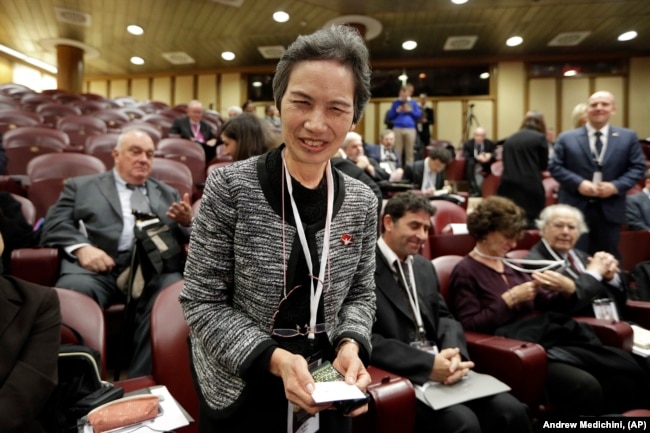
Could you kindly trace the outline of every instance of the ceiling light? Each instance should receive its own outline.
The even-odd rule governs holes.
[[[417,46],[417,42],[412,40],[408,40],[404,42],[403,41],[402,47],[403,49],[408,50],[412,50],[416,48]]]
[[[398,75],[398,80],[402,81],[405,84],[408,79],[408,76],[405,70],[404,69],[402,73],[399,77]]]
[[[234,53],[229,51],[223,51],[221,55],[222,59],[229,61],[233,60],[236,57]]]
[[[490,77],[490,73],[488,72],[484,72],[479,75],[479,77],[482,79],[488,79]]]
[[[25,62],[45,70],[53,74],[57,74],[57,68],[44,62],[34,58],[28,56],[18,51],[12,49],[4,45],[0,44],[0,51]]]
[[[137,25],[131,25],[127,26],[127,32],[133,35],[134,35],[138,36],[143,34],[144,32],[143,28]]]
[[[273,18],[275,22],[283,23],[288,21],[290,17],[289,14],[283,11],[278,11],[273,14]]]
[[[254,81],[253,83],[252,81],[252,86],[257,88],[262,87],[262,82],[258,81]]]
[[[513,36],[506,41],[506,45],[510,46],[511,47],[517,46],[523,43],[523,38],[519,36]]]
[[[637,33],[636,31],[630,31],[623,33],[617,37],[618,41],[628,41],[636,38],[638,34]]]
[[[568,69],[564,71],[563,74],[566,77],[570,77],[578,75],[576,69]]]
[[[450,1],[454,4],[462,4],[467,3],[468,0],[452,0]]]
[[[136,56],[134,56],[130,58],[130,62],[135,65],[143,65],[145,62],[143,58]]]

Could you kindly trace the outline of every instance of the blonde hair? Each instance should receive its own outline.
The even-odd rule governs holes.
[[[587,103],[580,103],[576,105],[572,111],[572,121],[575,128],[578,128],[582,126],[586,123],[586,119]]]

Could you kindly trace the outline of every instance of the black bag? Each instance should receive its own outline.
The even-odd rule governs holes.
[[[632,300],[646,301],[650,301],[650,261],[642,261],[634,266],[630,272],[631,283],[629,287],[628,298]]]
[[[96,350],[84,345],[82,337],[72,328],[62,325],[76,335],[78,340],[82,344],[63,344],[60,349],[58,360],[58,383],[51,395],[39,419],[48,433],[54,433],[77,432],[78,419],[88,413],[91,409],[109,401],[122,397],[123,389],[101,381],[101,360],[100,355]]]

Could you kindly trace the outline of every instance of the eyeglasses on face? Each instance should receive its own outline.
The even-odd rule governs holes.
[[[284,328],[274,329],[271,330],[272,335],[287,338],[298,336],[303,336],[307,335],[312,332],[315,334],[322,333],[326,332],[326,324],[322,323],[321,324],[317,324],[312,328],[307,325],[302,326],[296,325],[295,329]]]

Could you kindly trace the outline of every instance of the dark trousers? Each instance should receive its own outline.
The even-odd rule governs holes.
[[[431,433],[435,432],[456,433],[526,433],[532,431],[530,420],[525,406],[509,393],[501,393],[496,395],[467,402],[439,410],[435,410],[416,399],[416,420],[414,433]]]
[[[593,202],[589,203],[584,213],[585,220],[589,228],[589,233],[582,235],[575,247],[587,252],[591,255],[599,251],[605,251],[611,253],[620,261],[621,257],[618,247],[620,237],[621,225],[609,222],[606,218],[598,199],[593,199]]]

